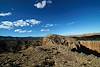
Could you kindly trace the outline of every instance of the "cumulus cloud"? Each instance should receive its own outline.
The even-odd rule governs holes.
[[[32,26],[38,24],[42,23],[41,22],[35,19],[29,19],[25,20],[18,20],[13,22],[9,21],[2,21],[0,25],[0,28],[7,29],[11,29],[15,27],[19,27]]]
[[[53,2],[50,0],[47,1],[45,0],[42,1],[35,4],[33,5],[37,8],[42,8],[46,7],[47,3],[49,3],[49,4]]]
[[[0,16],[8,16],[13,14],[10,12],[6,12],[8,13],[0,13]]]
[[[25,26],[29,26],[29,23],[28,23],[23,20],[18,20],[14,22],[14,25],[17,27],[21,26],[21,27]]]
[[[0,25],[0,28],[3,29],[9,29],[10,31],[11,27],[3,25]]]
[[[41,22],[35,19],[29,19],[31,20],[26,20],[24,21],[32,25],[40,24]]]
[[[39,31],[44,32],[45,32],[54,31],[50,29],[52,27],[56,25],[57,24],[46,24],[41,26],[44,28]]]
[[[0,28],[8,29],[12,29],[13,27],[13,23],[9,21],[2,21],[0,25]]]
[[[44,1],[36,3],[37,4],[34,4],[35,7],[40,8],[44,8],[46,5],[46,1],[44,0]]]
[[[42,29],[39,31],[44,32],[49,32],[51,30],[49,29]]]
[[[16,29],[15,32],[22,33],[28,33],[32,32],[32,30],[28,30]]]

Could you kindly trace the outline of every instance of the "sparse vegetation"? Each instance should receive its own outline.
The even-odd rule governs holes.
[[[90,52],[91,51],[91,52],[93,52],[94,51],[88,48],[89,50],[91,50],[89,51],[85,48],[87,47],[82,48],[79,42],[76,41],[80,41],[79,40],[71,38],[66,38],[62,36],[52,35],[54,36],[50,36],[42,39],[36,40],[29,40],[31,39],[27,40],[0,40],[0,67],[100,67],[100,57],[96,55],[98,55],[100,54],[95,55],[92,53],[91,54]],[[85,51],[87,52],[84,52]],[[89,54],[86,53],[89,53]]]

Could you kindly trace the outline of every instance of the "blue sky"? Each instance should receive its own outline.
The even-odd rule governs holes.
[[[20,37],[33,36],[44,36],[49,34],[53,34],[70,35],[82,34],[89,33],[99,33],[100,31],[100,1],[98,0],[0,0],[0,36],[16,36]]]

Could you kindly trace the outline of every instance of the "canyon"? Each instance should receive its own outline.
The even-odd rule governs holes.
[[[51,35],[44,37],[40,37],[36,38],[32,37],[23,38],[9,37],[1,37],[0,40],[0,66],[3,67],[74,67],[72,66],[81,67],[100,67],[99,62],[100,64],[100,43],[99,39],[100,39],[99,35],[93,35],[85,36],[87,35],[81,36],[67,36],[57,35],[53,34],[55,35]]]

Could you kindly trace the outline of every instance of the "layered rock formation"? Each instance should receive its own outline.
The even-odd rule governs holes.
[[[50,46],[59,45],[65,45],[66,47],[75,48],[76,46],[75,47],[76,43],[76,39],[72,38],[70,38],[58,35],[53,35],[43,38],[43,44],[42,45]]]
[[[27,49],[31,44],[32,46],[55,46],[55,45],[63,45],[68,48],[67,49],[73,50],[74,49],[77,50],[81,52],[82,51],[90,52],[86,50],[91,50],[91,51],[94,51],[100,54],[100,41],[94,41],[94,40],[92,42],[91,38],[94,39],[92,36],[89,36],[89,37],[84,37],[84,38],[82,37],[82,38],[81,37],[78,38],[78,37],[76,38],[75,37],[66,37],[66,36],[61,36],[61,35],[51,35],[43,38],[43,39],[39,39],[39,40],[0,40],[0,50],[2,53],[3,51],[8,51],[9,52],[9,51],[15,52],[15,51],[20,51],[21,50]],[[88,39],[88,40],[84,40],[84,38]],[[81,41],[80,38],[81,38]],[[83,38],[83,40],[82,39]],[[99,39],[99,38],[98,38]],[[90,39],[90,40],[89,39]]]
[[[87,41],[77,39],[72,37],[68,37],[57,35],[52,35],[48,36],[43,38],[44,39],[34,40],[13,40],[15,41],[11,40],[0,40],[0,51],[10,51],[8,52],[0,52],[0,67],[100,67],[100,52],[99,54],[100,48],[100,42],[98,41],[89,41],[85,40]],[[17,50],[17,52],[13,53],[13,52]],[[73,52],[74,51],[76,52]],[[90,55],[87,55],[88,54]]]
[[[98,51],[96,52],[100,53],[100,41],[80,41],[80,44],[94,51]]]
[[[64,46],[68,47],[68,49],[71,48],[69,49],[74,49],[80,51],[81,52],[82,51],[86,51],[89,53],[88,51],[91,50],[92,51],[94,51],[98,53],[99,55],[100,51],[100,41],[89,41],[85,40],[87,41],[81,40],[79,40],[75,38],[71,37],[66,37],[58,35],[53,35],[43,38],[43,44],[42,45],[50,46],[59,45],[66,45]],[[87,48],[89,50],[87,51]]]

